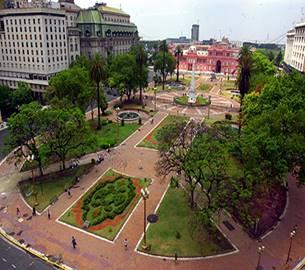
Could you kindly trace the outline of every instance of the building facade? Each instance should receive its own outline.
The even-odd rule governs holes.
[[[199,24],[194,24],[192,25],[191,36],[191,40],[194,42],[198,42],[199,40]]]
[[[130,15],[119,9],[109,7],[104,4],[97,4],[94,8],[86,10],[81,10],[77,18],[77,25],[80,30],[80,39],[81,53],[90,58],[95,54],[98,53],[106,58],[109,54],[116,55],[128,52],[131,46],[137,43],[139,39],[136,25],[130,22]]]
[[[183,50],[183,54],[180,60],[180,65],[179,67],[181,71],[192,71],[192,64],[195,63],[195,71],[198,73],[221,73],[227,75],[237,75],[238,67],[238,56],[240,48],[230,44],[226,39],[221,42],[217,42],[211,45],[190,45],[188,46],[184,45]],[[176,47],[174,43],[170,47],[173,55]]]
[[[305,72],[305,22],[296,25],[294,29],[288,31],[287,36],[287,40],[285,52],[284,62],[289,66],[301,72]]]
[[[111,8],[102,3],[88,10],[82,10],[74,4],[74,0],[61,0],[57,3],[40,0],[33,0],[29,2],[25,0],[10,0],[9,5],[12,8],[0,9],[0,84],[15,89],[20,81],[28,83],[34,92],[39,93],[46,91],[49,79],[53,76],[69,67],[81,53],[89,57],[99,52],[102,56],[107,57],[110,53],[115,55],[127,52],[134,43],[138,42],[138,34],[137,27],[130,20],[130,16],[119,9]]]

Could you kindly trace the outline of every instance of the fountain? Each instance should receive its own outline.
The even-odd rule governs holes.
[[[187,96],[188,94],[188,103],[191,104],[191,105],[196,103],[197,98],[195,82],[195,63],[193,63],[192,66],[192,79],[190,87]]]
[[[118,119],[119,121],[124,120],[126,122],[134,122],[138,121],[140,117],[139,113],[131,111],[123,111],[118,113]]]

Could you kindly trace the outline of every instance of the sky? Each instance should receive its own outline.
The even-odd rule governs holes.
[[[182,36],[190,37],[192,24],[199,22],[200,26],[200,40],[212,38],[220,39],[220,37],[225,36],[231,40],[269,42],[273,42],[282,37],[281,43],[285,43],[285,33],[301,20],[305,21],[305,0],[183,0],[156,0],[152,1],[142,0],[103,0],[110,6],[121,8],[131,16],[131,20],[138,26],[139,34],[143,39],[148,40],[171,38]],[[84,8],[95,5],[96,0],[75,0],[78,5]]]

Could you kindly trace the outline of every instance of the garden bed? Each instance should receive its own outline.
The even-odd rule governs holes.
[[[110,240],[114,240],[117,234],[138,202],[141,197],[141,188],[146,187],[152,182],[148,179],[142,179],[125,176],[110,170],[105,175],[101,177],[97,183],[86,192],[81,199],[76,202],[60,219],[60,221],[87,231]]]
[[[186,117],[169,115],[151,132],[148,134],[138,146],[139,147],[144,147],[154,149],[158,149],[158,141],[156,136],[157,136],[158,131],[167,125],[173,122],[174,121],[183,122],[187,123],[188,118]]]
[[[160,256],[174,257],[175,253],[177,253],[178,257],[201,257],[215,255],[233,251],[233,247],[215,227],[211,230],[208,230],[203,224],[199,223],[195,213],[190,208],[187,202],[185,191],[183,189],[169,188],[157,212],[159,218],[158,222],[149,226],[147,233],[147,246],[149,246],[149,250],[142,250],[143,240],[138,248],[139,251]]]
[[[188,96],[186,95],[180,97],[174,98],[175,103],[179,105],[188,106],[207,106],[209,103],[209,101],[205,98],[201,96],[198,96],[195,104],[190,104],[188,100]]]
[[[21,193],[26,201],[31,207],[35,206],[38,212],[43,212],[51,203],[55,202],[62,193],[66,190],[74,185],[76,177],[81,177],[89,172],[93,165],[89,164],[87,165],[83,165],[73,169],[68,169],[64,171],[50,174],[39,177],[34,178],[34,180],[28,180],[20,182],[19,186]]]
[[[280,217],[283,213],[286,205],[287,197],[286,189],[284,186],[274,185],[269,187],[264,187],[256,191],[251,201],[244,202],[235,209],[233,211],[233,215],[240,224],[242,224],[245,229],[250,236],[254,238],[258,238],[262,236],[273,228],[278,222]]]

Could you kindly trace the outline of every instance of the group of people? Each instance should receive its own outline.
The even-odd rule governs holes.
[[[70,166],[71,169],[79,167],[79,161],[80,163],[79,159],[75,159],[77,160],[74,160]]]

